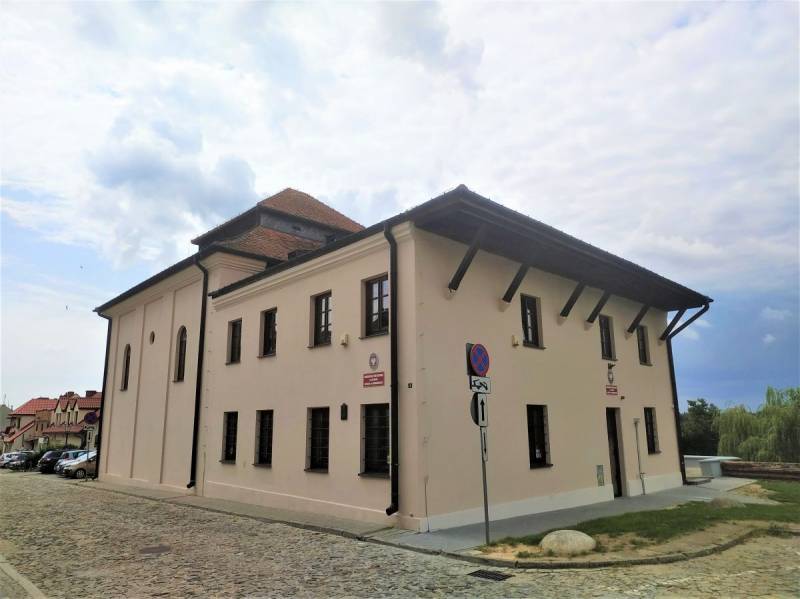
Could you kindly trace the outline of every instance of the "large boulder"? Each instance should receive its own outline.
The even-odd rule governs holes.
[[[572,556],[586,553],[594,550],[596,546],[596,541],[591,537],[585,533],[573,530],[558,530],[550,533],[545,536],[540,543],[541,549],[546,553],[550,553],[557,556]]]

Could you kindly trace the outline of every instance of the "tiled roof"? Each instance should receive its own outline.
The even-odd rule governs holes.
[[[265,227],[258,226],[232,239],[217,242],[216,245],[247,252],[256,253],[286,261],[289,252],[296,250],[311,250],[321,247],[321,243],[306,239]]]
[[[19,429],[11,432],[10,435],[6,435],[4,440],[7,442],[12,442],[21,435],[23,434],[33,427],[36,421],[31,421]]]
[[[52,425],[40,432],[43,434],[56,434],[60,433],[64,435],[65,431],[69,433],[81,433],[84,429],[84,425],[79,423],[75,424],[63,425]]]
[[[36,411],[45,409],[54,410],[58,400],[41,397],[32,399],[25,403],[9,414],[12,415],[35,415]]]
[[[94,396],[77,398],[78,409],[96,409],[100,408],[101,404],[102,394],[97,392]]]
[[[280,192],[259,202],[259,205],[306,219],[314,221],[336,228],[352,232],[363,230],[363,226],[308,194],[291,188],[287,188]]]

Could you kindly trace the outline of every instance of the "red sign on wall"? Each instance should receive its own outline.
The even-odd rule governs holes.
[[[615,385],[606,385],[606,394],[615,396],[618,395],[618,387]]]
[[[385,386],[385,373],[382,371],[380,372],[367,373],[363,374],[363,387]]]

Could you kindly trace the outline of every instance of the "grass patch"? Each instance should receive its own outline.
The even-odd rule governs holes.
[[[704,502],[691,502],[667,509],[630,513],[582,522],[571,528],[593,536],[604,534],[613,537],[628,533],[633,534],[652,543],[661,543],[681,535],[704,529],[716,523],[723,522],[752,520],[782,523],[800,523],[800,483],[792,481],[759,481],[759,484],[770,492],[770,499],[778,501],[780,505],[769,505],[747,504],[743,507],[715,508]],[[549,531],[540,534],[500,539],[490,545],[538,545],[541,540]]]

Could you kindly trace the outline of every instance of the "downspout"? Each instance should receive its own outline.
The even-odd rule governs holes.
[[[196,484],[196,475],[200,413],[202,390],[202,381],[206,317],[208,289],[208,270],[200,263],[200,256],[197,256],[194,262],[203,274],[203,279],[198,346],[197,368],[195,394],[191,460],[190,471],[190,478],[187,488],[193,488]]]
[[[387,221],[384,225],[384,235],[389,245],[389,254],[390,270],[389,274],[390,312],[390,391],[391,395],[390,414],[390,457],[391,503],[386,509],[386,514],[391,515],[397,512],[399,508],[399,479],[398,466],[399,444],[399,423],[398,400],[399,396],[398,357],[398,318],[397,285],[398,276],[397,271],[397,243],[391,231],[391,224]]]
[[[674,365],[673,353],[671,339],[691,324],[710,309],[707,301],[703,307],[682,325],[678,328],[669,334],[666,340],[668,357],[668,361],[673,402],[673,408],[680,468],[683,485],[687,484],[682,437],[679,406]]]
[[[95,472],[93,478],[97,479],[100,471],[102,451],[102,428],[103,418],[105,413],[104,409],[104,405],[106,397],[106,384],[108,373],[108,369],[110,349],[110,345],[112,328],[112,318],[99,312],[99,316],[107,320],[107,331],[105,355],[103,376],[101,394],[100,411],[99,409],[100,417],[98,423],[98,432],[96,440],[97,451]],[[89,449],[87,442],[87,450]]]

